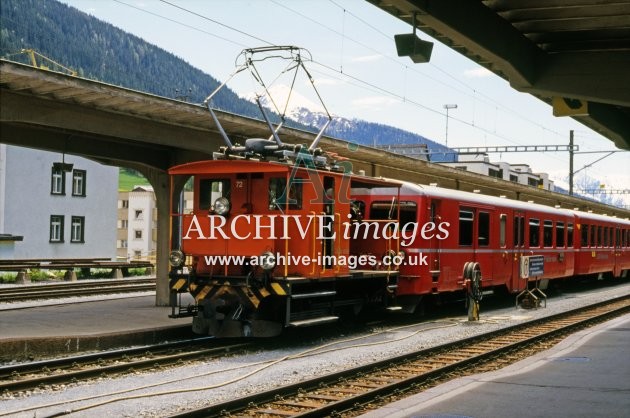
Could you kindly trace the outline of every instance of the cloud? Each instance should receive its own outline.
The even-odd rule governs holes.
[[[493,73],[487,69],[482,67],[466,70],[464,72],[464,76],[468,78],[481,78],[488,77],[493,75]]]
[[[355,57],[350,60],[352,62],[372,62],[380,60],[383,58],[383,55],[378,54],[374,54],[372,55],[367,55],[363,56]]]

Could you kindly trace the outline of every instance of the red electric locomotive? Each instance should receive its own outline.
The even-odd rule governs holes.
[[[255,98],[271,132],[270,139],[250,138],[242,145],[234,145],[225,133],[210,104],[216,90],[205,102],[227,145],[212,160],[185,164],[168,170],[171,177],[173,233],[170,274],[174,317],[193,316],[193,330],[198,333],[225,336],[275,336],[286,326],[302,326],[334,321],[342,314],[354,314],[368,304],[388,306],[392,301],[397,278],[397,270],[380,265],[382,255],[398,252],[398,238],[390,231],[397,230],[398,213],[391,213],[388,222],[373,221],[382,233],[368,239],[352,239],[358,224],[364,222],[360,207],[351,200],[352,189],[372,190],[385,187],[391,190],[397,187],[391,182],[351,174],[346,163],[329,160],[316,146],[328,123],[323,126],[309,147],[285,144],[278,135],[283,123],[273,126],[260,98]],[[301,50],[293,46],[245,50],[244,69],[254,63],[256,54],[289,54],[294,69],[302,68]],[[190,178],[194,198],[191,212],[184,210],[180,197],[184,185]],[[176,301],[176,294],[190,291],[196,301],[192,306],[184,306]],[[257,70],[254,78],[261,80]]]

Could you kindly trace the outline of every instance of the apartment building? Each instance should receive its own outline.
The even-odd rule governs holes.
[[[28,259],[67,258],[116,258],[116,200],[118,184],[118,168],[104,165],[81,157],[15,146],[0,144],[0,235],[4,236],[2,258]]]

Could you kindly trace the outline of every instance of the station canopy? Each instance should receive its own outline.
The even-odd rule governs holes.
[[[618,148],[630,150],[630,1],[621,0],[412,0],[366,0],[383,10],[412,25],[415,18],[417,28],[507,80],[518,91],[527,92],[552,105],[554,115],[571,117],[611,140]]]

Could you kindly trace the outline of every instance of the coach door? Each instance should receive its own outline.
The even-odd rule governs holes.
[[[524,289],[527,282],[520,279],[520,262],[521,258],[525,253],[524,245],[525,243],[525,214],[521,211],[515,211],[513,214],[512,241],[511,239],[512,246],[507,247],[508,256],[512,255],[511,291],[516,292]],[[510,242],[508,237],[508,243]]]

